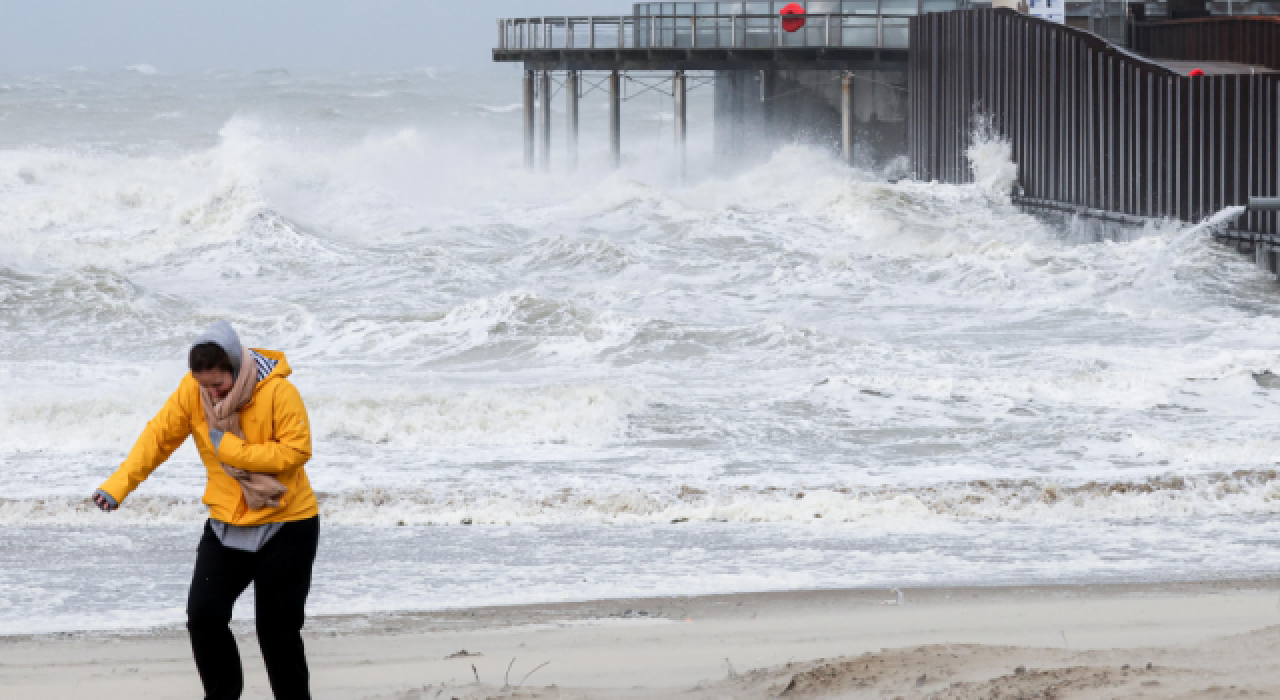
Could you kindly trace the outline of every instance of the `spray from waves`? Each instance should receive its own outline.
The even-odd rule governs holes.
[[[1212,244],[1213,235],[1231,224],[1245,211],[1245,207],[1228,207],[1196,223],[1190,224],[1171,219],[1148,220],[1138,227],[1092,222],[1074,216],[1063,228],[1065,241],[1088,244],[1102,242],[1126,243],[1123,251],[1131,261],[1122,284],[1115,285],[1109,300],[1112,308],[1130,313],[1165,315],[1176,309],[1185,310],[1196,309],[1197,316],[1209,308],[1217,307],[1216,313],[1229,317],[1237,315],[1238,309],[1220,306],[1223,300],[1234,298],[1240,293],[1242,280],[1259,272],[1250,270],[1243,279],[1223,247]],[[1104,250],[1109,253],[1120,249],[1085,245],[1078,250]],[[1266,295],[1254,301],[1269,306],[1274,303],[1272,295]]]
[[[1007,200],[1017,169],[1007,143],[984,121],[977,122],[970,156],[981,191],[998,202],[981,203],[971,188],[905,182],[892,186],[872,172],[849,171],[828,156],[797,146],[782,149],[766,164],[728,180],[705,180],[686,192],[670,192],[635,180],[635,174],[538,178],[480,164],[450,169],[448,178],[426,165],[446,160],[468,165],[478,158],[457,153],[475,145],[445,142],[438,134],[412,129],[369,135],[355,143],[314,145],[300,142],[253,119],[235,118],[224,125],[214,148],[178,158],[134,158],[89,153],[16,151],[0,154],[0,183],[12,183],[18,196],[0,198],[0,261],[13,267],[19,258],[46,264],[121,269],[199,253],[204,267],[236,265],[235,274],[250,276],[302,261],[332,265],[351,251],[333,249],[336,239],[366,245],[414,236],[416,243],[447,243],[453,251],[504,230],[515,211],[517,229],[562,227],[566,223],[622,232],[642,221],[679,230],[717,231],[721,225],[766,217],[757,228],[778,242],[789,237],[790,226],[776,214],[793,210],[812,220],[835,223],[838,235],[864,249],[892,253],[974,251],[1046,239],[1033,219],[991,205]],[[631,262],[620,249],[600,272],[617,273]],[[230,245],[237,249],[223,258],[201,251]],[[732,225],[735,236],[743,234],[742,225]]]
[[[1149,238],[1161,239],[1158,249],[1145,256],[1132,281],[1132,288],[1141,294],[1156,294],[1164,299],[1174,293],[1169,288],[1179,286],[1172,279],[1171,271],[1180,265],[1201,263],[1206,257],[1203,253],[1203,243],[1215,232],[1230,224],[1244,212],[1244,207],[1228,207],[1193,225],[1185,225],[1169,220],[1152,220],[1140,225],[1123,226],[1098,222],[1076,216],[1060,217],[1053,231],[1061,242],[1075,245],[1096,243],[1104,241],[1131,242]],[[977,113],[972,120],[971,144],[965,153],[978,188],[1000,203],[1008,203],[1017,185],[1018,165],[1013,159],[1012,143],[996,129],[993,115]]]
[[[1166,475],[1137,481],[1068,483],[1047,479],[1003,481],[986,480],[915,487],[836,485],[785,488],[693,486],[685,484],[659,488],[604,489],[564,488],[543,491],[521,486],[473,492],[373,488],[319,496],[320,513],[328,524],[353,526],[544,525],[575,524],[629,526],[699,523],[779,524],[784,523],[854,523],[869,527],[952,522],[989,521],[1034,523],[1144,520],[1269,515],[1280,513],[1280,474],[1271,470],[1188,476]],[[84,498],[48,497],[0,500],[0,525],[103,525],[103,516]],[[196,499],[156,495],[135,495],[110,518],[113,525],[197,524],[208,514]]]
[[[0,153],[0,182],[13,186],[0,189],[0,249],[4,265],[43,270],[50,266],[122,268],[154,262],[173,254],[234,241],[268,206],[255,165],[264,142],[245,122],[233,121],[224,128],[218,146],[209,151],[179,158],[134,158],[120,155],[51,151],[7,151]]]
[[[239,244],[255,257],[280,247],[295,260],[325,252],[313,233],[349,234],[367,246],[389,235],[447,226],[458,221],[493,224],[482,210],[499,190],[509,198],[531,188],[478,179],[482,166],[450,168],[451,180],[430,165],[446,159],[464,165],[476,159],[460,157],[471,144],[445,144],[440,136],[407,128],[390,134],[372,134],[357,142],[313,143],[253,118],[235,117],[221,127],[215,146],[183,155],[140,156],[74,148],[0,151],[0,266],[42,273],[50,269],[91,267],[124,270],[168,260],[187,258],[212,247]],[[289,251],[303,244],[307,239],[311,249]],[[300,236],[296,222],[309,233]]]
[[[1243,206],[1230,206],[1219,211],[1199,222],[1189,226],[1178,227],[1178,231],[1153,262],[1151,268],[1153,270],[1166,265],[1176,258],[1185,257],[1191,247],[1199,247],[1208,242],[1212,236],[1234,223],[1247,209]]]
[[[965,153],[978,187],[1000,201],[1008,201],[1017,180],[1018,166],[1013,160],[1012,144],[1000,134],[994,125],[993,116],[986,114],[976,114],[973,120],[971,135],[971,144]]]

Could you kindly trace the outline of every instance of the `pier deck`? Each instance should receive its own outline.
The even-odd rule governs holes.
[[[901,67],[907,63],[907,49],[850,47],[797,47],[793,48],[761,48],[711,49],[700,48],[582,49],[494,49],[494,62],[522,63],[530,70],[577,71],[766,70],[778,69],[809,70],[880,70],[890,64]]]
[[[493,50],[494,62],[517,62],[532,70],[622,70],[627,71],[800,69],[805,70],[877,69],[886,63],[905,64],[907,57],[907,28],[912,14],[809,14],[800,19],[786,15],[690,13],[654,17],[632,16],[602,17],[549,17],[499,20],[499,46]]]

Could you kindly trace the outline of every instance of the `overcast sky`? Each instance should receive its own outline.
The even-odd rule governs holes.
[[[227,69],[342,69],[367,70],[487,65],[497,35],[496,18],[550,14],[630,14],[633,0],[462,0],[454,3],[437,0],[0,0],[0,73],[46,72],[80,66],[93,70],[116,69],[145,62],[166,73]]]

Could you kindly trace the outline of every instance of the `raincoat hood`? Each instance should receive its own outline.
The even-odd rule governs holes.
[[[230,323],[223,319],[212,324],[199,336],[193,342],[191,347],[209,343],[216,344],[224,350],[230,359],[234,377],[238,379],[241,366],[243,353],[240,338]]]

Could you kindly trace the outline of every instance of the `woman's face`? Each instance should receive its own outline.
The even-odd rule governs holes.
[[[234,378],[230,372],[220,369],[213,369],[200,372],[193,372],[193,376],[202,388],[209,390],[213,398],[218,401],[224,399],[234,386]]]

